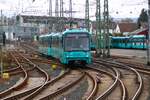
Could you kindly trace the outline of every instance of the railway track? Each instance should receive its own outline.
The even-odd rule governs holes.
[[[54,98],[56,96],[57,96],[62,93],[66,91],[71,88],[71,87],[75,85],[84,78],[85,74],[84,72],[77,70],[71,70],[69,73],[62,78],[56,81],[52,85],[46,86],[48,87],[39,94],[41,95],[37,95],[34,99],[33,97],[33,100],[38,100],[36,99],[43,100],[48,100]]]
[[[81,76],[80,77],[78,76],[78,79],[76,79],[76,80],[73,78],[73,79],[71,78],[71,80],[73,80],[73,82],[71,82],[67,87],[66,84],[64,84],[64,86],[62,86],[63,88],[59,88],[59,87],[62,87],[58,85],[56,85],[61,83],[65,83],[60,81],[58,81],[58,79],[53,79],[58,82],[50,81],[49,82],[46,82],[46,84],[43,85],[42,87],[37,87],[29,91],[23,92],[12,96],[9,96],[10,97],[4,98],[4,100],[12,100],[12,99],[16,99],[17,98],[17,99],[21,99],[22,100],[23,99],[23,100],[35,99],[35,100],[38,98],[38,99],[41,98],[41,100],[50,99],[51,97],[57,96],[58,94],[61,94],[62,92],[67,91],[70,88],[70,86],[72,86],[77,84],[79,80],[81,80],[84,77],[83,75]],[[91,92],[88,97],[86,99],[89,100],[94,97],[93,96],[95,95],[98,86],[97,86],[97,82],[96,79],[92,76],[90,74],[88,74],[88,72],[85,71],[85,72],[82,72],[82,73],[86,73],[87,77],[89,77],[92,81],[93,82],[93,89],[91,89]],[[54,87],[59,86],[58,88],[60,89],[55,89],[59,91],[53,91],[52,93],[49,94],[47,94],[47,96],[43,96],[42,98],[41,95],[38,94],[42,94],[43,91],[47,91],[47,90],[45,90],[46,87],[48,89],[47,87],[51,84],[54,84],[55,83]],[[21,57],[24,58],[27,62],[30,63],[31,65],[34,65],[34,64],[32,64],[32,62],[29,60],[30,59],[24,58],[24,56],[22,56],[19,54]],[[64,81],[65,80],[66,81],[67,79],[66,80],[64,78],[61,78],[62,81]],[[103,94],[102,97],[99,98],[104,98]],[[54,89],[50,87],[49,89]],[[70,82],[70,80],[67,81]],[[46,93],[49,93],[49,92],[46,92]],[[78,73],[77,75],[79,75]],[[114,78],[116,77],[114,76]],[[43,93],[45,95],[45,93]],[[20,57],[17,57],[20,58]],[[67,75],[69,77],[69,76]],[[58,83],[56,84],[56,83]],[[27,95],[25,96],[25,95]],[[17,55],[18,56],[18,55]],[[27,69],[28,69],[28,68]],[[27,70],[26,70],[27,71]],[[118,77],[118,76],[117,76]],[[82,78],[81,77],[82,77]],[[117,80],[117,79],[116,79]],[[74,80],[75,80],[75,81]],[[23,91],[24,91],[24,90]],[[33,91],[34,91],[34,92]]]
[[[2,100],[10,100],[14,99],[17,100],[15,99],[19,100],[23,100],[31,98],[34,98],[34,96],[38,95],[44,88],[45,87],[48,85],[53,84],[53,83],[61,78],[69,72],[69,70],[66,70],[65,72],[51,80],[49,80],[46,84],[42,85],[42,89],[41,86],[39,86],[29,90],[30,91],[25,91],[21,93],[8,97]]]
[[[150,75],[150,68],[146,67],[147,66],[141,63],[135,62],[128,59],[115,59],[114,61],[125,64],[126,65],[134,68],[138,71],[142,73]]]
[[[82,81],[80,79],[87,77],[86,79],[90,81],[91,85],[89,91],[84,94],[82,98],[84,98],[87,100],[92,100],[90,99],[99,100],[105,100],[103,99],[114,100],[119,99],[120,100],[129,100],[129,99],[133,100],[137,100],[141,95],[143,87],[143,78],[141,75],[141,73],[145,73],[149,75],[149,71],[150,72],[148,68],[144,69],[142,68],[140,64],[127,64],[130,62],[123,61],[116,59],[114,61],[114,59],[110,61],[110,58],[109,60],[99,59],[94,59],[94,63],[90,66],[86,66],[88,67],[86,69],[82,69],[83,74],[82,75],[78,74],[78,79],[65,79],[65,77],[62,77],[59,79],[50,80],[40,89],[38,88],[28,94],[28,95],[21,98],[20,99],[26,100],[33,99],[35,100],[40,98],[40,100],[48,100],[52,98],[53,97],[54,99],[59,97],[61,94],[66,94],[66,91],[69,91],[71,87],[71,89],[75,88],[75,85],[77,85],[81,82],[78,81]],[[26,61],[27,61],[31,64],[34,62],[45,63],[50,64],[52,63],[57,64],[59,65],[57,61],[56,62],[52,59],[46,60],[48,59],[43,60],[39,57],[30,56],[30,54],[26,55],[25,54]],[[103,74],[103,78],[104,78],[105,77],[109,83],[104,85],[103,82],[105,82],[104,79],[102,79],[100,78],[102,77],[97,75],[99,74]],[[65,80],[67,80],[69,85],[67,87],[64,81]],[[133,85],[129,85],[128,82],[131,82],[132,84]],[[69,72],[68,72],[66,76],[66,78],[68,74],[69,76]],[[105,88],[100,88],[103,86],[105,86]],[[59,87],[55,89],[54,88],[54,87]],[[51,90],[53,92],[48,92]],[[103,66],[104,67],[99,67],[99,66]],[[70,71],[73,71],[72,68]],[[71,81],[70,84],[69,83],[69,81]],[[54,84],[53,85],[53,86],[50,85]],[[92,67],[94,66],[95,68]],[[12,99],[7,99],[10,100]]]
[[[24,77],[22,81],[23,82],[20,82],[16,87],[16,85],[11,87],[11,88],[8,89],[4,91],[0,92],[0,98],[1,98],[9,94],[13,91],[16,90],[21,87],[27,83],[28,75],[26,71],[23,67],[14,56],[13,56],[15,60],[18,65],[22,70],[23,75]]]
[[[96,100],[101,99],[108,96],[108,93],[109,95],[111,91],[115,88],[116,88],[118,83],[120,83],[121,87],[122,90],[120,91],[122,92],[121,95],[122,93],[121,100],[123,100],[127,99],[127,91],[125,86],[123,82],[119,77],[120,77],[120,75],[117,69],[115,68],[111,68],[111,71],[112,69],[114,74],[115,75],[111,74],[113,76],[110,76],[117,80],[114,81],[114,84],[111,85],[108,89],[109,90],[107,90],[103,93],[102,94],[102,95],[97,98],[98,99]],[[94,84],[96,85],[92,86],[96,88],[92,90],[94,90],[92,93],[87,99],[91,99],[96,92],[94,92],[98,89],[96,89],[97,85],[96,81],[93,79],[93,83],[96,83]],[[138,76],[138,77],[142,78],[139,76]],[[109,66],[111,65],[106,65]],[[137,74],[136,71],[135,73]],[[136,99],[136,96],[135,97]]]
[[[120,91],[120,92],[122,96],[118,99],[123,100],[125,100],[127,96],[127,92],[123,82],[120,80],[120,75],[118,71],[119,70],[117,70],[114,68],[107,69],[109,68],[105,69],[107,68],[101,68],[103,69],[96,67],[97,68],[89,67],[88,68],[97,72],[102,73],[106,75],[107,75],[113,79],[113,83],[112,81],[111,84],[108,85],[106,89],[99,93],[99,91],[97,94],[94,98],[94,99],[99,100],[103,100],[107,98],[111,93],[111,92],[115,90],[115,88],[119,85],[117,84],[121,84],[119,86],[121,90]],[[98,66],[99,66],[99,63],[94,63]],[[98,90],[101,91],[101,89]],[[101,70],[104,69],[106,70]]]
[[[25,68],[28,66],[26,66],[18,61],[18,60],[15,55],[17,54],[14,55],[14,53],[11,53],[11,54],[15,60],[19,67],[20,65],[21,69],[23,70],[18,73],[24,73],[24,76],[21,82],[18,82],[18,85],[16,85],[0,93],[1,97],[6,97],[7,94],[7,98],[8,97],[12,95],[11,94],[16,94],[18,93],[13,91],[16,90],[17,90],[21,88],[21,87],[25,87],[26,85],[26,88],[22,89],[22,91],[26,91],[26,89],[31,88],[32,85],[32,87],[36,84],[33,82],[30,83],[30,85],[28,81],[31,81],[29,75],[27,71],[29,70]],[[46,72],[45,72],[41,69],[38,67],[34,65],[31,66],[36,69],[33,69],[40,74],[42,75],[39,75],[43,77],[44,75],[44,79],[41,80],[45,80],[46,83],[49,79],[49,77]],[[37,86],[41,86],[39,85],[44,84],[39,82],[41,84],[38,85],[37,83]],[[8,96],[9,93],[10,95]],[[16,51],[15,53],[17,53]],[[30,65],[29,67],[31,67]]]
[[[69,72],[67,71],[66,70],[63,74],[51,80],[49,80],[49,78],[45,78],[46,81],[44,82],[45,83],[39,86],[35,87],[34,88],[27,91],[21,90],[24,92],[20,93],[19,91],[19,93],[14,95],[14,92],[13,95],[10,96],[3,99],[3,100],[7,100],[18,99],[16,100],[20,99],[23,100],[21,99],[28,100],[29,98],[33,98],[34,96],[39,94],[41,90],[42,91],[48,84],[52,84],[55,80],[56,81],[62,77]],[[36,68],[38,68],[38,70],[42,70],[42,72],[46,74],[46,72],[36,65],[34,63],[24,56],[20,54],[19,54],[21,57],[25,59],[28,63]],[[44,75],[47,76],[48,77],[48,75]]]
[[[110,76],[114,79],[115,79],[114,84],[111,85],[109,89],[108,87],[108,90],[107,90],[98,97],[97,97],[97,100],[100,99],[102,99],[106,97],[110,92],[111,90],[112,92],[113,88],[117,85],[118,81],[121,85],[123,93],[122,92],[123,97],[122,95],[122,100],[125,100],[126,96],[124,95],[126,95],[126,91],[123,83],[119,78],[119,72],[115,69],[113,69],[113,70],[115,74],[116,75],[111,74],[107,72],[102,72]],[[89,74],[91,73],[86,72],[88,76],[92,81],[93,85],[93,88],[90,94],[88,94],[90,95],[85,98],[88,100],[95,98],[96,98],[96,97],[94,97],[96,93],[98,86],[97,81],[98,80]],[[101,71],[97,69],[94,70],[93,68],[94,72],[95,70],[99,72]],[[91,67],[90,69],[92,69]]]
[[[6,67],[3,63],[3,66],[6,68],[2,71],[5,73],[11,73],[15,71],[18,71],[23,70],[21,68],[17,63],[14,58],[14,56],[13,58],[11,53],[6,53],[8,54],[5,54],[7,58],[7,61],[2,62],[5,63],[9,64],[9,66],[7,65]],[[11,58],[11,62],[10,60]],[[6,58],[5,57],[5,59],[6,59]]]
[[[141,94],[143,85],[143,81],[141,76],[139,72],[135,69],[129,66],[127,66],[123,64],[115,62],[115,63],[111,61],[102,60],[103,59],[99,60],[95,61],[97,62],[98,61],[98,63],[101,61],[101,64],[106,65],[110,65],[107,67],[111,67],[110,66],[118,69],[122,69],[128,71],[132,71],[132,73],[134,73],[135,76],[136,74],[135,81],[134,79],[135,83],[136,87],[137,85],[137,87],[134,93],[133,92],[132,90],[132,94],[131,96],[131,92],[128,91],[129,94],[130,92],[130,96],[128,96],[128,99],[137,100],[135,99],[139,98],[140,94]],[[126,83],[127,84],[124,80],[123,83],[124,81],[124,85]],[[127,90],[129,90],[127,87],[126,85]],[[123,73],[122,71],[122,75],[123,77]],[[134,75],[133,74],[130,75],[132,76]],[[138,84],[136,84],[137,83],[138,81]],[[122,78],[121,80],[123,80]]]

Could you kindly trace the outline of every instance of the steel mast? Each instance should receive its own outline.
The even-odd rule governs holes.
[[[59,15],[59,10],[58,12],[59,9],[58,0],[56,0],[55,5],[55,17],[58,17]]]
[[[103,36],[104,40],[103,53],[103,57],[110,57],[110,44],[109,31],[109,15],[108,4],[108,0],[104,0],[104,11],[103,15],[104,19],[104,26],[103,24],[104,28],[103,30],[104,30]]]
[[[64,17],[63,4],[63,0],[60,0],[60,17]]]
[[[69,3],[69,17],[72,18],[72,0],[70,0]]]
[[[49,0],[49,16],[52,16],[52,0]]]
[[[96,39],[95,37],[96,41],[96,53],[99,57],[102,53],[102,43],[103,45],[102,41],[103,43],[102,38],[101,25],[101,8],[100,3],[101,5],[100,0],[96,0]]]
[[[89,18],[89,0],[86,0],[85,11],[85,25],[88,31],[90,31],[90,27]]]

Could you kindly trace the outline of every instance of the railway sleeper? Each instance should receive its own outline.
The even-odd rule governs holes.
[[[96,76],[96,82],[98,83],[102,83],[101,78],[98,76]]]

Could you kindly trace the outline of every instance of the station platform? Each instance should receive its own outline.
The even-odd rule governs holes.
[[[143,50],[129,49],[112,49],[110,51],[112,56],[113,55],[119,55],[123,56],[132,57],[145,58],[147,57],[147,50]]]
[[[129,49],[111,49],[110,51],[110,55],[113,56],[122,56],[132,58],[132,60],[134,60],[141,63],[147,64],[147,50],[143,50]]]

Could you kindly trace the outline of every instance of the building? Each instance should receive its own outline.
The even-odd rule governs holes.
[[[110,24],[109,22],[109,33],[112,34],[113,34],[116,28],[117,24],[115,22],[111,22]],[[96,22],[95,21],[91,23],[91,30],[93,34],[96,34]],[[103,33],[104,26],[102,24],[101,27],[101,32]]]
[[[77,22],[79,28],[80,27],[84,27],[85,25],[85,19],[75,18],[58,17],[40,16],[32,16],[22,15],[18,15],[16,18],[17,22],[16,29],[18,31],[14,32],[17,33],[17,36],[26,37],[30,37],[34,35],[46,34],[52,32],[64,31],[65,29],[65,23],[70,22],[68,21]]]
[[[137,29],[137,24],[135,23],[124,22],[122,23],[117,23],[116,28],[115,28],[113,33],[116,34],[121,34],[125,36],[129,35],[130,32],[132,32]]]

